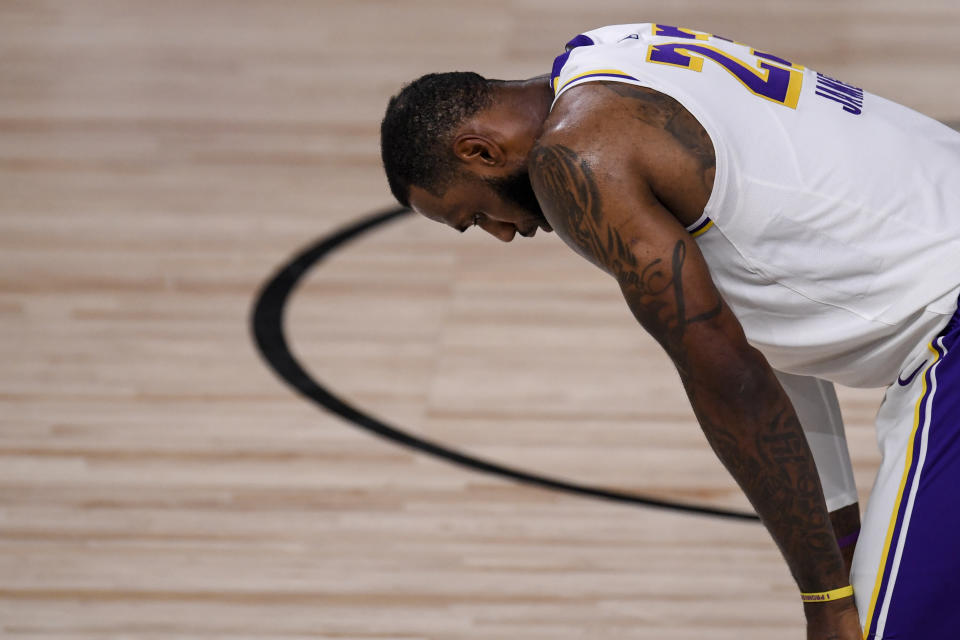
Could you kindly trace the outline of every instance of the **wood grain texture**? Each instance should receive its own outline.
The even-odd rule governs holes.
[[[960,119],[958,8],[951,0],[823,2],[606,2],[394,2],[9,0],[0,4],[0,560],[0,636],[35,640],[124,638],[521,639],[754,639],[803,637],[801,607],[785,566],[760,526],[628,507],[539,490],[463,470],[373,438],[309,404],[285,387],[261,361],[249,337],[248,314],[259,285],[298,248],[352,219],[391,203],[379,165],[377,128],[387,99],[402,83],[430,70],[472,69],[498,77],[542,74],[570,35],[607,23],[656,20],[711,30],[779,53],[941,118]],[[613,283],[548,236],[504,245],[409,217],[363,237],[308,274],[287,310],[291,348],[317,378],[377,416],[475,455],[570,480],[717,506],[744,508],[746,503],[707,448],[666,359],[630,318]],[[879,392],[844,390],[843,400],[859,487],[868,489],[878,462],[871,423]]]

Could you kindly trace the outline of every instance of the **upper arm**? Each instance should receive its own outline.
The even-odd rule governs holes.
[[[654,194],[633,149],[638,141],[587,130],[583,135],[549,135],[541,139],[534,151],[530,168],[531,181],[548,220],[564,241],[580,254],[615,277],[633,314],[667,351],[684,375],[692,356],[725,359],[732,351],[741,351],[748,346],[739,323],[715,287],[700,249],[683,227]]]

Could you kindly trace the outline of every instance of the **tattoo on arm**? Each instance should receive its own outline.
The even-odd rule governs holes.
[[[681,345],[685,332],[690,325],[710,320],[718,316],[722,308],[722,300],[718,294],[708,308],[692,313],[688,310],[683,278],[688,239],[676,240],[668,262],[658,257],[645,264],[640,264],[628,239],[604,218],[600,192],[590,167],[572,150],[560,144],[535,148],[533,160],[537,169],[538,194],[556,214],[559,232],[583,255],[606,270],[618,280],[629,305],[637,318],[664,347],[680,366],[684,360]]]
[[[843,583],[845,571],[844,563],[837,547],[831,523],[824,504],[818,475],[801,426],[785,394],[772,407],[773,416],[767,419],[766,426],[749,439],[737,425],[724,424],[704,412],[696,411],[709,443],[750,499],[787,559],[794,575],[801,584],[812,575],[832,574]]]
[[[551,211],[555,229],[574,249],[617,278],[633,314],[664,347],[675,363],[699,421],[713,449],[743,489],[781,549],[800,587],[813,590],[846,585],[845,571],[826,508],[816,468],[800,424],[791,403],[761,356],[744,343],[729,351],[731,359],[718,366],[716,356],[705,357],[703,349],[690,342],[690,327],[714,320],[725,313],[724,302],[712,286],[696,288],[711,298],[692,300],[689,296],[691,285],[685,282],[689,238],[678,239],[669,250],[646,261],[639,259],[635,239],[626,237],[604,214],[601,191],[589,165],[570,148],[555,144],[534,149],[532,178],[540,202]],[[706,373],[695,367],[709,361]],[[718,373],[729,362],[732,370]],[[722,338],[715,347],[723,349]]]

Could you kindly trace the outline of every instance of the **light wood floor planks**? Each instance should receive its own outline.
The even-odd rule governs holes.
[[[228,1],[4,0],[0,13],[0,637],[38,640],[273,638],[379,640],[758,639],[803,637],[800,606],[786,568],[759,525],[631,507],[538,489],[462,469],[376,439],[300,398],[267,369],[249,338],[249,313],[259,286],[291,255],[323,234],[392,203],[379,167],[378,126],[387,99],[402,83],[430,70],[471,69],[502,78],[543,74],[568,37],[602,24],[656,20],[709,30],[763,47],[943,119],[960,119],[960,9],[952,0],[820,2],[547,2]],[[289,304],[286,325],[292,349],[316,378],[377,417],[472,455],[566,480],[725,508],[747,506],[705,445],[665,358],[630,318],[611,283],[549,236],[507,245],[407,217],[365,235],[308,273]],[[871,421],[880,392],[844,390],[843,399],[859,485],[866,496],[877,461]]]

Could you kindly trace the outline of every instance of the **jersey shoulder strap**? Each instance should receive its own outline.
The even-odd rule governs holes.
[[[591,79],[601,79],[605,77],[614,80],[640,82],[640,80],[625,71],[616,68],[615,64],[604,64],[606,58],[608,62],[610,50],[605,45],[627,40],[639,40],[642,34],[650,31],[656,25],[640,24],[612,25],[579,34],[566,43],[564,53],[556,57],[553,63],[551,74],[551,83],[555,97],[575,82]]]

